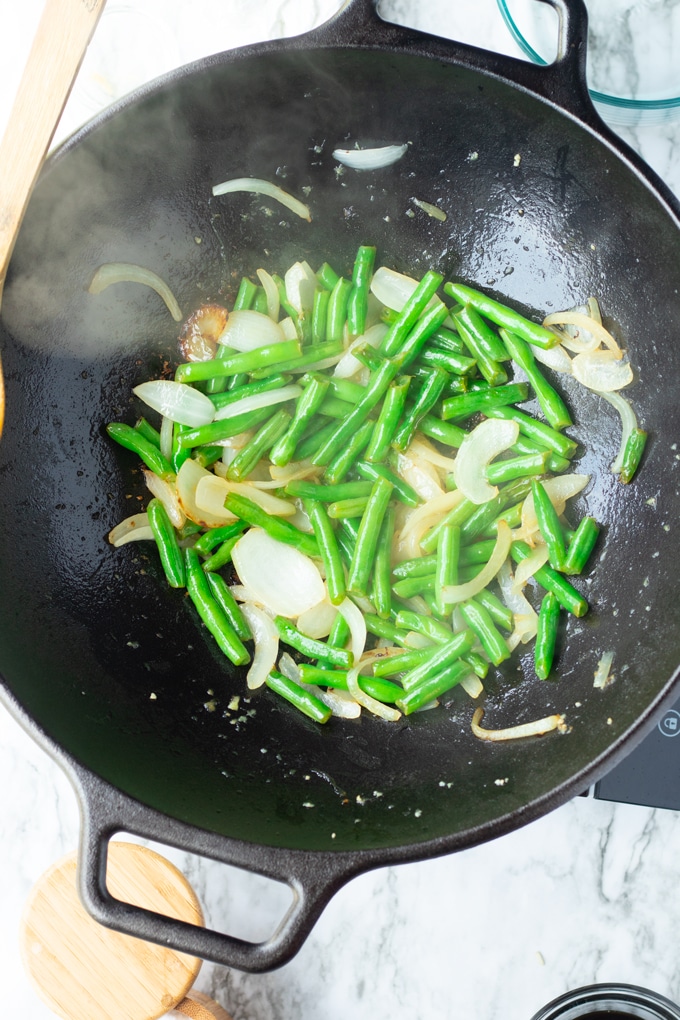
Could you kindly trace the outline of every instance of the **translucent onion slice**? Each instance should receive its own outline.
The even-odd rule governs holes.
[[[594,678],[593,686],[598,689],[602,689],[612,681],[611,671],[614,655],[614,651],[608,651],[603,654],[598,663]]]
[[[107,263],[97,269],[88,289],[90,294],[98,294],[113,284],[125,282],[137,283],[150,287],[163,299],[173,319],[178,322],[182,320],[182,312],[174,295],[168,284],[162,278],[152,271],[139,265],[127,263]]]
[[[572,360],[564,345],[560,343],[548,349],[542,349],[535,346],[532,349],[535,359],[542,364],[556,372],[571,375],[573,375]]]
[[[213,196],[217,196],[239,192],[244,192],[262,195],[276,200],[301,218],[308,221],[312,219],[309,207],[276,185],[266,180],[257,178],[234,178],[215,185],[212,189]]]
[[[209,471],[197,481],[195,493],[195,502],[199,511],[205,511],[217,515],[221,514],[233,517],[230,512],[223,507],[228,495],[232,493],[247,497],[272,516],[287,517],[293,516],[296,511],[294,503],[276,496],[269,491],[260,489],[248,483],[238,483],[229,481]]]
[[[357,703],[375,715],[387,721],[396,722],[401,717],[401,713],[396,709],[380,702],[364,692],[359,685],[358,678],[364,665],[363,660],[359,660],[357,665],[347,671],[347,688],[349,693]]]
[[[274,390],[245,397],[224,406],[215,413],[215,420],[225,420],[247,412],[295,399],[301,395],[303,391],[299,385],[291,384]]]
[[[566,501],[579,493],[586,487],[590,480],[590,475],[573,473],[559,475],[541,482],[558,516],[564,513]],[[528,537],[539,528],[534,507],[533,496],[530,492],[522,505],[521,530],[522,537]]]
[[[241,583],[253,592],[258,602],[275,614],[290,618],[296,618],[323,600],[327,594],[320,572],[313,560],[292,546],[279,542],[259,528],[251,528],[241,537],[232,550],[232,560]]]
[[[364,367],[360,361],[355,357],[353,351],[366,343],[373,348],[379,347],[388,330],[388,326],[380,322],[367,329],[365,333],[355,339],[336,365],[333,373],[336,378],[350,378]]]
[[[326,596],[323,600],[301,614],[297,620],[297,628],[308,637],[316,639],[327,637],[337,616],[338,610]]]
[[[172,420],[163,416],[160,429],[160,452],[169,460],[171,460],[174,440],[174,424]]]
[[[412,487],[421,500],[425,502],[444,495],[444,490],[440,483],[435,468],[430,464],[408,454],[399,453],[397,459],[397,474]]]
[[[312,463],[311,458],[299,461],[292,461],[283,466],[270,465],[270,474],[273,480],[277,481],[281,487],[293,479],[306,478],[320,473],[321,469]]]
[[[434,498],[411,512],[408,516],[398,536],[396,544],[397,556],[398,560],[414,558],[422,555],[420,543],[426,533],[437,524],[442,515],[447,513],[456,507],[465,497],[460,490],[456,489]]]
[[[509,560],[507,559],[498,572],[497,579],[501,592],[502,599],[507,608],[511,610],[515,618],[527,616],[537,616],[536,612],[521,591],[516,590],[514,583],[514,578],[512,568]]]
[[[601,396],[617,410],[621,418],[622,432],[618,454],[610,468],[611,472],[616,474],[620,473],[623,463],[623,458],[628,439],[631,433],[638,427],[636,415],[629,401],[617,392],[602,392]]]
[[[215,416],[215,408],[211,400],[204,394],[190,385],[172,380],[163,380],[159,379],[142,383],[133,388],[133,393],[149,406],[165,417],[179,424],[195,427],[210,423]]]
[[[475,673],[465,674],[459,682],[460,685],[471,698],[476,699],[485,691],[481,680]]]
[[[530,736],[541,735],[554,730],[566,732],[567,728],[563,714],[556,714],[527,723],[501,729],[491,730],[482,728],[480,724],[484,714],[484,708],[478,707],[473,714],[471,725],[474,735],[481,739],[489,741],[499,741],[517,739]]]
[[[623,352],[612,334],[597,321],[587,314],[576,310],[550,313],[542,323],[548,328],[553,325],[571,325],[587,332],[597,341],[597,345],[603,344],[619,358],[623,357]],[[586,351],[593,350],[592,341],[575,346],[575,350]],[[570,342],[574,342],[577,338],[563,338],[562,342],[566,345]]]
[[[610,392],[622,389],[633,381],[633,371],[629,362],[618,357],[611,351],[598,350],[579,354],[575,356],[572,362],[573,376],[583,385],[592,390],[599,392]]]
[[[275,668],[279,647],[279,634],[275,624],[271,617],[257,606],[247,603],[242,603],[241,610],[252,633],[254,642],[254,652],[253,659],[246,676],[247,686],[251,690],[261,687],[265,682],[271,670]]]
[[[279,661],[279,670],[285,676],[319,698],[332,711],[333,715],[342,718],[358,718],[361,713],[361,706],[355,702],[347,691],[341,689],[331,690],[325,690],[315,685],[304,683],[300,678],[300,672],[297,664],[288,653],[284,652]]]
[[[264,290],[267,302],[267,314],[274,322],[278,322],[280,309],[280,297],[278,288],[271,274],[263,268],[259,268],[256,272],[262,286]]]
[[[538,616],[532,608],[530,613],[524,614],[515,614],[514,619],[514,627],[512,632],[506,639],[506,643],[511,653],[520,643],[525,644],[535,638],[537,633]]]
[[[363,614],[356,604],[348,598],[345,598],[342,603],[338,606],[338,610],[348,624],[350,631],[350,645],[353,656],[353,660],[355,664],[359,662],[364,653],[367,635],[367,629]]]
[[[529,578],[547,562],[549,557],[547,546],[543,543],[539,543],[526,558],[517,565],[514,576],[514,586],[516,591],[520,591],[526,584]]]
[[[499,419],[485,419],[470,432],[465,435],[455,459],[453,475],[456,486],[471,502],[479,505],[495,497],[499,487],[490,485],[485,477],[486,466],[497,456],[512,446],[517,440],[519,433],[518,422]]]
[[[374,170],[384,168],[393,164],[403,157],[408,148],[408,144],[397,144],[363,149],[359,148],[348,149],[336,148],[333,152],[333,158],[342,164],[352,169],[361,170]]]
[[[443,222],[447,220],[447,213],[439,207],[429,202],[416,198],[412,198],[413,204],[420,209],[425,212],[431,217],[435,219]]]
[[[381,265],[374,272],[370,286],[371,291],[383,305],[395,311],[401,311],[404,306],[418,285],[418,281],[406,275]],[[428,304],[427,309],[442,304],[438,298],[433,297]]]
[[[284,341],[285,337],[280,325],[266,314],[250,309],[241,309],[231,313],[227,321],[226,327],[219,337],[217,342],[240,352],[250,351],[260,347]]]
[[[312,311],[317,283],[316,275],[307,261],[295,262],[284,274],[284,284],[287,300],[299,316],[305,317]]]
[[[442,599],[448,605],[462,602],[472,597],[488,585],[500,570],[508,555],[512,541],[512,531],[504,520],[500,520],[497,527],[497,535],[493,551],[489,560],[476,576],[469,581],[462,584],[442,586]]]
[[[196,502],[196,490],[199,483],[205,477],[216,477],[190,457],[181,466],[176,478],[176,488],[178,500],[183,511],[188,518],[196,523],[209,528],[220,526],[234,520],[234,516],[223,509],[221,513],[213,513],[200,509]]]
[[[143,512],[129,516],[114,527],[108,534],[108,540],[113,546],[118,547],[133,541],[144,540],[154,540],[154,534],[148,522],[148,516],[146,512]]]
[[[142,471],[145,483],[151,494],[160,500],[164,506],[171,522],[175,528],[179,529],[184,526],[186,519],[185,515],[179,503],[175,487],[151,471],[144,469]]]
[[[411,443],[408,448],[407,454],[432,464],[437,467],[441,468],[447,472],[452,472],[455,458],[448,457],[438,451],[426,440],[422,436],[418,435]]]

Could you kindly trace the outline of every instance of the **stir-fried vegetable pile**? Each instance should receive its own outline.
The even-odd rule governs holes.
[[[155,540],[168,583],[187,592],[202,621],[231,663],[246,667],[249,689],[266,685],[321,724],[334,715],[354,718],[364,709],[390,721],[434,705],[458,684],[477,699],[489,670],[503,664],[518,646],[533,641],[536,676],[550,676],[564,614],[584,615],[589,605],[570,579],[586,570],[602,525],[588,515],[575,522],[564,515],[567,501],[587,487],[589,477],[572,470],[578,444],[565,433],[572,423],[571,412],[547,375],[567,373],[611,402],[621,414],[622,435],[612,470],[628,483],[637,468],[646,438],[621,390],[634,378],[628,359],[601,322],[597,303],[534,322],[480,292],[429,270],[419,281],[375,264],[376,249],[363,245],[345,277],[325,263],[318,271],[299,261],[280,278],[260,268],[256,282],[244,278],[233,306],[204,305],[184,322],[175,377],[137,385],[134,394],[159,416],[155,425],[142,416],[134,426],[112,422],[107,433],[141,458],[151,498],[146,511],[125,520],[108,536],[114,545],[141,539]],[[538,721],[532,732],[564,727],[561,716]]]

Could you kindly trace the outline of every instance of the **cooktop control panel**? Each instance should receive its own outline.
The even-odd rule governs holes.
[[[680,698],[662,717],[653,731],[620,763],[594,786],[592,795],[599,799],[659,808],[680,810]]]

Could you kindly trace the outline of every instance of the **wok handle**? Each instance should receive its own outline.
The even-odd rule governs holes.
[[[97,777],[76,766],[71,775],[80,800],[82,820],[77,873],[80,898],[87,912],[103,926],[146,941],[164,945],[192,956],[251,973],[270,971],[286,963],[299,951],[329,900],[352,877],[370,865],[358,863],[357,855],[292,851],[241,842],[184,824],[132,800]],[[126,833],[189,852],[287,884],[293,893],[292,904],[273,935],[267,941],[255,943],[128,904],[112,896],[107,887],[106,876],[108,844],[112,838]]]
[[[492,52],[464,43],[445,39],[384,21],[378,13],[379,0],[348,0],[338,13],[324,25],[299,39],[301,46],[313,39],[316,45],[374,48],[384,47],[457,63],[510,81],[533,92],[583,121],[599,128],[602,124],[589,95],[586,79],[586,55],[588,16],[584,0],[534,0],[551,5],[559,16],[558,54],[554,63],[540,66],[523,59]]]

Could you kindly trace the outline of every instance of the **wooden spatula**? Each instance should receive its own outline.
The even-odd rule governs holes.
[[[0,147],[0,302],[1,306],[4,282],[14,245],[34,183],[41,168],[84,55],[105,4],[105,0],[46,0],[43,12]],[[0,360],[0,437],[3,429],[5,411],[4,380]]]

